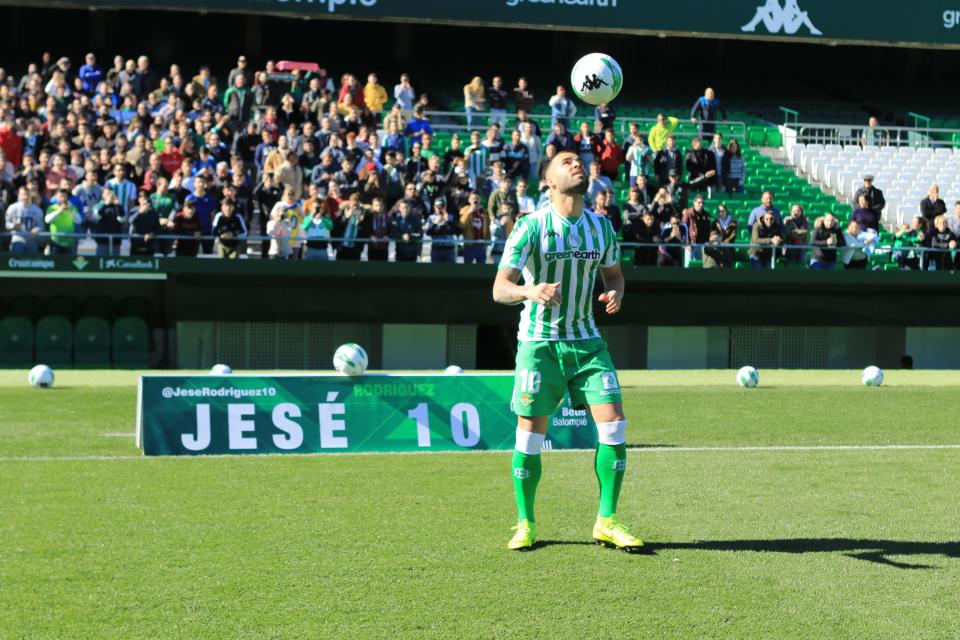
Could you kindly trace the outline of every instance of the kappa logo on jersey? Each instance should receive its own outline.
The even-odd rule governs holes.
[[[527,479],[530,475],[530,471],[526,469],[518,467],[514,467],[513,470],[513,476],[518,479],[523,480]]]
[[[601,379],[604,390],[610,390],[612,391],[619,390],[619,386],[617,378],[616,373],[612,372],[606,372],[601,374]]]
[[[571,233],[564,239],[567,245],[574,249],[579,249],[582,244],[582,240],[578,233]]]
[[[559,234],[555,231],[551,229],[546,233],[547,237],[557,237]]]

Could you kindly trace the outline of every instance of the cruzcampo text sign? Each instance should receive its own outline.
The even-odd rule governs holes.
[[[352,378],[326,375],[289,375],[175,376],[141,376],[138,392],[138,444],[146,455],[186,455],[493,450],[510,450],[515,442],[516,419],[509,406],[513,382],[511,375],[369,375]],[[568,402],[558,408],[549,430],[546,449],[593,448],[596,442],[595,428],[586,411],[571,408]]]

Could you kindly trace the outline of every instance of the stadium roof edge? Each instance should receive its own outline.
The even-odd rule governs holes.
[[[103,10],[145,10],[254,15],[303,20],[326,20],[407,24],[522,29],[600,33],[654,37],[683,37],[768,42],[812,44],[827,46],[874,46],[917,49],[960,50],[960,43],[826,37],[822,36],[781,35],[717,31],[662,29],[639,29],[620,27],[589,26],[538,22],[477,20],[379,15],[351,15],[313,10],[296,11],[258,8],[264,0],[236,0],[244,8],[217,5],[196,7],[198,3],[189,3],[185,0],[163,3],[159,0],[105,0],[98,2],[79,0],[0,0],[0,7],[28,7],[98,11]],[[314,0],[305,0],[312,5]]]

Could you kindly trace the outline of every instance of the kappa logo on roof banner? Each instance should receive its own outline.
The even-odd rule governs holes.
[[[782,8],[778,0],[766,0],[765,3],[756,8],[754,17],[751,21],[741,27],[741,31],[749,33],[755,32],[758,25],[762,23],[769,33],[784,33],[790,35],[796,34],[804,25],[811,35],[822,35],[821,31],[814,26],[807,12],[800,9],[796,0],[785,0]]]

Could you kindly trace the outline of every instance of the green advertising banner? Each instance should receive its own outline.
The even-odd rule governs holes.
[[[704,2],[700,0],[676,0],[668,5],[650,0],[472,0],[468,2],[435,2],[431,0],[165,0],[38,0],[14,2],[0,0],[0,4],[37,4],[45,6],[68,6],[228,11],[234,12],[290,14],[309,17],[345,17],[404,21],[515,26],[538,28],[593,29],[652,34],[717,35],[745,38],[801,39],[828,42],[869,42],[960,45],[960,6],[944,0],[918,0],[910,4],[861,0],[735,0],[720,2]]]
[[[396,452],[485,450],[508,450],[514,448],[516,420],[508,405],[513,385],[512,375],[367,375],[354,378],[332,375],[283,375],[181,376],[147,375],[141,377],[138,392],[137,443],[145,455],[197,455],[350,452]],[[595,426],[585,410],[574,410],[567,401],[552,418],[545,449],[594,448],[596,441]]]

